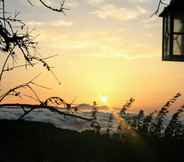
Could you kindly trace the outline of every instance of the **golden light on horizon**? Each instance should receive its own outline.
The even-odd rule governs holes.
[[[7,89],[15,87],[17,84],[29,81],[43,70],[43,74],[35,81],[39,84],[49,88],[51,90],[34,87],[38,94],[43,100],[51,96],[58,96],[69,102],[73,98],[77,97],[77,103],[90,103],[94,101],[101,105],[106,105],[111,109],[117,109],[123,105],[127,100],[133,96],[136,100],[131,111],[137,111],[140,107],[145,109],[151,111],[163,104],[163,102],[178,91],[184,92],[183,83],[184,78],[183,73],[182,63],[161,62],[161,21],[158,17],[151,18],[147,15],[151,14],[152,9],[147,4],[152,2],[145,1],[140,3],[147,12],[145,12],[136,6],[140,4],[138,1],[131,2],[131,11],[128,1],[121,4],[121,2],[112,1],[110,8],[111,13],[103,8],[104,5],[109,7],[109,2],[104,1],[101,3],[94,2],[96,7],[90,5],[86,3],[76,2],[81,4],[76,6],[75,10],[72,9],[67,13],[71,16],[57,17],[53,16],[48,13],[44,18],[36,12],[32,12],[29,16],[25,15],[26,24],[32,29],[36,28],[35,35],[39,34],[38,40],[39,44],[37,51],[45,58],[56,54],[57,57],[53,57],[47,60],[59,80],[61,81],[62,85],[58,85],[56,81],[51,74],[47,72],[41,64],[33,68],[29,68],[29,72],[23,68],[17,69],[17,72],[13,71],[8,72],[3,80],[5,81],[2,85]],[[125,17],[122,14],[122,5],[125,9],[130,17]],[[11,1],[16,4],[10,6],[21,5],[25,8],[24,4]],[[85,21],[87,22],[84,30],[80,30]],[[26,98],[20,102],[33,102]],[[23,59],[16,64],[24,64]],[[82,6],[85,8],[85,15],[83,12]],[[28,13],[30,10],[30,6],[28,6]],[[132,17],[132,11],[135,15]],[[18,102],[16,99],[14,102]]]
[[[108,96],[100,96],[100,100],[103,104],[107,104],[108,100]]]

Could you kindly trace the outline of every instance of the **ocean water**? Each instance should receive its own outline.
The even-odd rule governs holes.
[[[88,121],[77,118],[71,116],[61,115],[55,112],[53,112],[47,109],[36,109],[24,117],[24,120],[31,121],[36,121],[53,124],[55,126],[59,128],[67,129],[71,130],[75,130],[80,132],[87,129],[92,129],[91,125],[91,121]],[[119,125],[122,119],[118,119],[118,113],[116,112],[111,113],[111,112],[100,111],[96,113],[96,121],[100,124],[102,132],[108,130],[106,129],[110,126],[112,132],[116,132]],[[17,120],[20,116],[24,114],[23,110],[17,107],[7,107],[5,108],[1,108],[0,111],[0,119]],[[72,113],[76,115],[88,118],[92,118],[92,113],[91,111],[87,111],[69,112],[66,110],[61,110],[64,112]],[[165,121],[165,125],[167,126],[172,116],[171,117],[171,113]],[[182,115],[181,120],[184,125],[184,115],[183,117]],[[130,118],[136,114],[129,114]],[[110,117],[111,119],[109,123],[109,121]]]
[[[38,109],[33,111],[24,117],[24,120],[33,121],[38,121],[52,124],[59,128],[68,129],[79,131],[81,131],[87,129],[91,129],[91,122],[70,116],[64,116],[46,109]],[[7,107],[5,108],[1,108],[0,111],[0,119],[16,120],[19,119],[20,116],[24,114],[23,110],[19,108],[15,108]],[[96,117],[97,117],[96,121],[101,124],[100,125],[102,129],[106,129],[109,125],[109,118],[111,114],[112,113],[106,112],[97,112]],[[68,113],[73,113],[76,115],[88,118],[92,118],[92,112],[88,111],[83,111],[81,112],[70,112]],[[111,124],[112,128],[116,129],[115,128],[117,127],[117,123],[115,119],[113,118],[112,117]],[[67,110],[63,111],[66,112],[66,111]]]

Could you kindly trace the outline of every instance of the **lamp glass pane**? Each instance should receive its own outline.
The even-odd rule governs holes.
[[[172,37],[174,37],[173,44],[173,51],[174,55],[184,55],[184,35],[180,34],[181,35],[177,35],[173,34],[175,35]]]
[[[184,14],[178,13],[176,15],[175,13],[174,20],[174,32],[184,32]]]

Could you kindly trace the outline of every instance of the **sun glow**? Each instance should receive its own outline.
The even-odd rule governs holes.
[[[107,104],[108,100],[108,96],[101,96],[100,99],[103,104]]]

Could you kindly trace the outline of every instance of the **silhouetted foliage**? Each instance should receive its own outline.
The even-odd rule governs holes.
[[[112,127],[113,118],[113,114],[111,113],[110,112],[109,117],[107,123],[108,123],[107,128],[106,132],[107,130],[107,134],[110,134]]]
[[[184,106],[183,106],[179,109],[172,116],[170,120],[168,114],[169,113],[169,109],[177,100],[181,95],[182,94],[178,93],[175,96],[168,101],[166,103],[159,111],[155,111],[147,115],[145,115],[144,110],[140,110],[137,114],[131,114],[131,115],[127,113],[127,108],[123,108],[123,115],[121,115],[124,121],[134,129],[140,134],[144,136],[148,136],[152,138],[178,138],[183,139],[184,137],[184,126],[181,119],[180,118],[182,114],[184,111]],[[122,125],[119,125],[118,130],[122,130]]]
[[[0,157],[0,161],[7,162],[26,162],[41,162],[45,161],[50,162],[57,162],[61,161],[74,162],[119,162],[176,162],[183,162],[184,158],[182,155],[184,141],[180,140],[162,140],[154,138],[146,138],[146,136],[143,140],[132,137],[126,137],[126,144],[124,140],[119,140],[115,133],[112,137],[108,136],[97,134],[92,131],[86,130],[81,133],[69,130],[57,129],[53,125],[36,122],[18,121],[11,121],[1,120],[0,123],[1,130],[0,139],[1,146],[0,149],[1,156]]]
[[[98,133],[99,135],[101,127],[99,122],[98,122],[94,119],[91,123],[91,128],[93,128],[95,133]]]
[[[176,113],[174,113],[165,131],[165,136],[168,137],[172,137],[179,138],[184,136],[184,130],[183,125],[180,119],[180,115],[184,112],[184,106],[181,107],[183,108],[178,109]]]
[[[158,112],[156,111],[155,111],[151,113],[150,114],[145,116],[143,122],[142,129],[139,131],[144,134],[149,134],[151,131],[152,122],[154,118],[154,115]]]
[[[122,107],[120,111],[120,115],[122,116],[126,116],[126,115],[128,108],[130,108],[133,102],[135,102],[135,99],[134,98],[130,98]]]
[[[140,110],[137,116],[136,123],[136,127],[138,130],[142,130],[143,128],[143,122],[145,117],[144,110]]]
[[[170,111],[168,110],[170,106],[176,102],[176,100],[182,95],[179,93],[178,92],[175,96],[168,101],[166,103],[160,110],[157,115],[154,121],[152,121],[152,130],[151,130],[154,136],[155,135],[161,137],[164,133],[165,128],[165,124],[164,121],[166,120],[168,112]]]
[[[97,118],[97,111],[98,113],[97,104],[95,100],[93,103],[92,116],[96,121]]]

